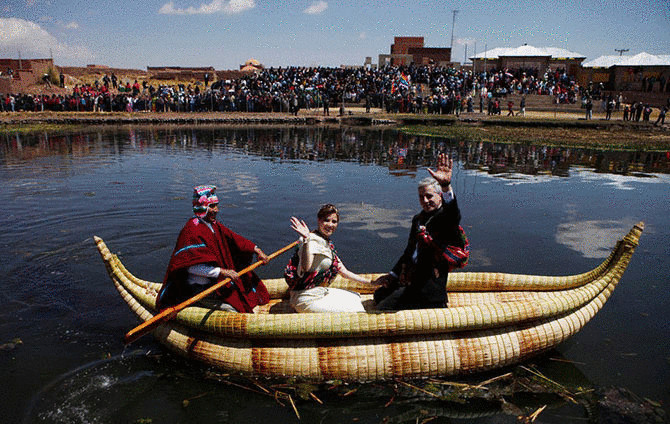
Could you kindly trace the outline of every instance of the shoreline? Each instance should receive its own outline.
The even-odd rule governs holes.
[[[391,127],[403,132],[420,136],[449,137],[478,142],[513,143],[608,149],[670,151],[670,125],[654,126],[653,121],[647,122],[622,121],[620,115],[611,120],[604,120],[604,114],[594,113],[594,120],[584,120],[583,113],[569,112],[527,111],[525,117],[507,117],[503,115],[488,115],[484,113],[463,113],[459,116],[450,115],[402,114],[383,114],[379,109],[366,113],[364,108],[347,107],[344,116],[335,112],[328,116],[323,116],[322,111],[316,109],[302,110],[296,115],[272,112],[259,113],[251,112],[23,112],[0,112],[0,134],[28,133],[37,131],[58,130],[86,126],[125,125],[238,125],[319,126],[326,125],[368,127]]]
[[[620,112],[616,113],[610,121],[605,120],[605,113],[594,112],[591,120],[585,120],[583,111],[567,110],[555,111],[535,110],[526,110],[526,117],[498,115],[489,115],[477,112],[462,112],[460,116],[450,115],[396,113],[386,113],[375,107],[366,113],[364,107],[352,106],[346,107],[344,115],[339,115],[338,108],[331,108],[330,116],[324,116],[321,109],[301,109],[297,115],[284,112],[68,112],[55,112],[51,111],[37,112],[0,112],[0,125],[11,125],[34,122],[51,123],[81,123],[98,122],[103,123],[168,122],[240,122],[251,121],[284,123],[285,122],[305,122],[309,124],[330,123],[348,123],[353,120],[363,121],[370,120],[374,124],[384,123],[392,125],[421,121],[428,121],[436,123],[455,121],[466,122],[495,122],[499,124],[519,124],[525,122],[559,122],[563,125],[570,125],[570,121],[576,121],[589,126],[609,126],[617,124],[631,126],[652,126],[656,116],[652,116],[651,122],[622,121]],[[670,122],[666,122],[665,126],[659,128],[668,129]]]

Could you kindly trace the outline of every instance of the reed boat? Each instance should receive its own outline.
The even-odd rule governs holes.
[[[386,312],[375,311],[372,300],[373,287],[336,279],[331,285],[362,293],[367,313],[293,313],[288,303],[288,288],[283,279],[264,279],[273,300],[254,314],[233,313],[192,306],[182,309],[174,319],[162,323],[153,330],[154,337],[172,351],[229,372],[251,376],[296,377],[308,381],[368,381],[401,378],[439,377],[484,371],[517,363],[554,347],[576,333],[601,309],[612,293],[627,267],[644,228],[644,223],[638,223],[615,246],[607,259],[594,269],[581,274],[565,276],[542,276],[484,272],[453,272],[448,279],[449,306],[445,308]],[[147,321],[157,313],[155,303],[160,284],[139,279],[126,269],[116,254],[112,254],[101,238],[95,236],[95,242],[115,286],[125,301],[140,320]],[[381,274],[366,274],[371,279]]]

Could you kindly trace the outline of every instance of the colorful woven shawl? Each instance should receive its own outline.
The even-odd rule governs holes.
[[[333,261],[331,265],[328,269],[306,273],[300,277],[298,272],[300,264],[299,251],[298,247],[289,261],[285,269],[284,276],[285,280],[289,286],[290,290],[304,290],[320,286],[327,286],[338,273],[339,263],[337,253],[332,242],[327,240],[333,256]]]

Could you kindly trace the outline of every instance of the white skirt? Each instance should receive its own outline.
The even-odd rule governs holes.
[[[292,291],[290,295],[290,304],[297,312],[302,313],[335,312],[365,312],[360,295],[357,293],[341,289],[324,287],[313,287],[315,288],[297,291]]]

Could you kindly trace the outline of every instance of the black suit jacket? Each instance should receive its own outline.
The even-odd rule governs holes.
[[[453,246],[464,247],[463,241],[460,235],[459,228],[461,216],[456,198],[447,204],[443,199],[443,204],[438,210],[430,214],[423,211],[413,217],[408,242],[403,254],[391,271],[398,276],[405,272],[410,281],[402,297],[402,302],[406,308],[414,308],[443,306],[447,301],[446,284],[449,270],[447,262],[441,258],[441,253],[434,248],[419,241],[419,226],[425,226],[427,232],[433,239],[436,244],[443,248],[449,245]]]

